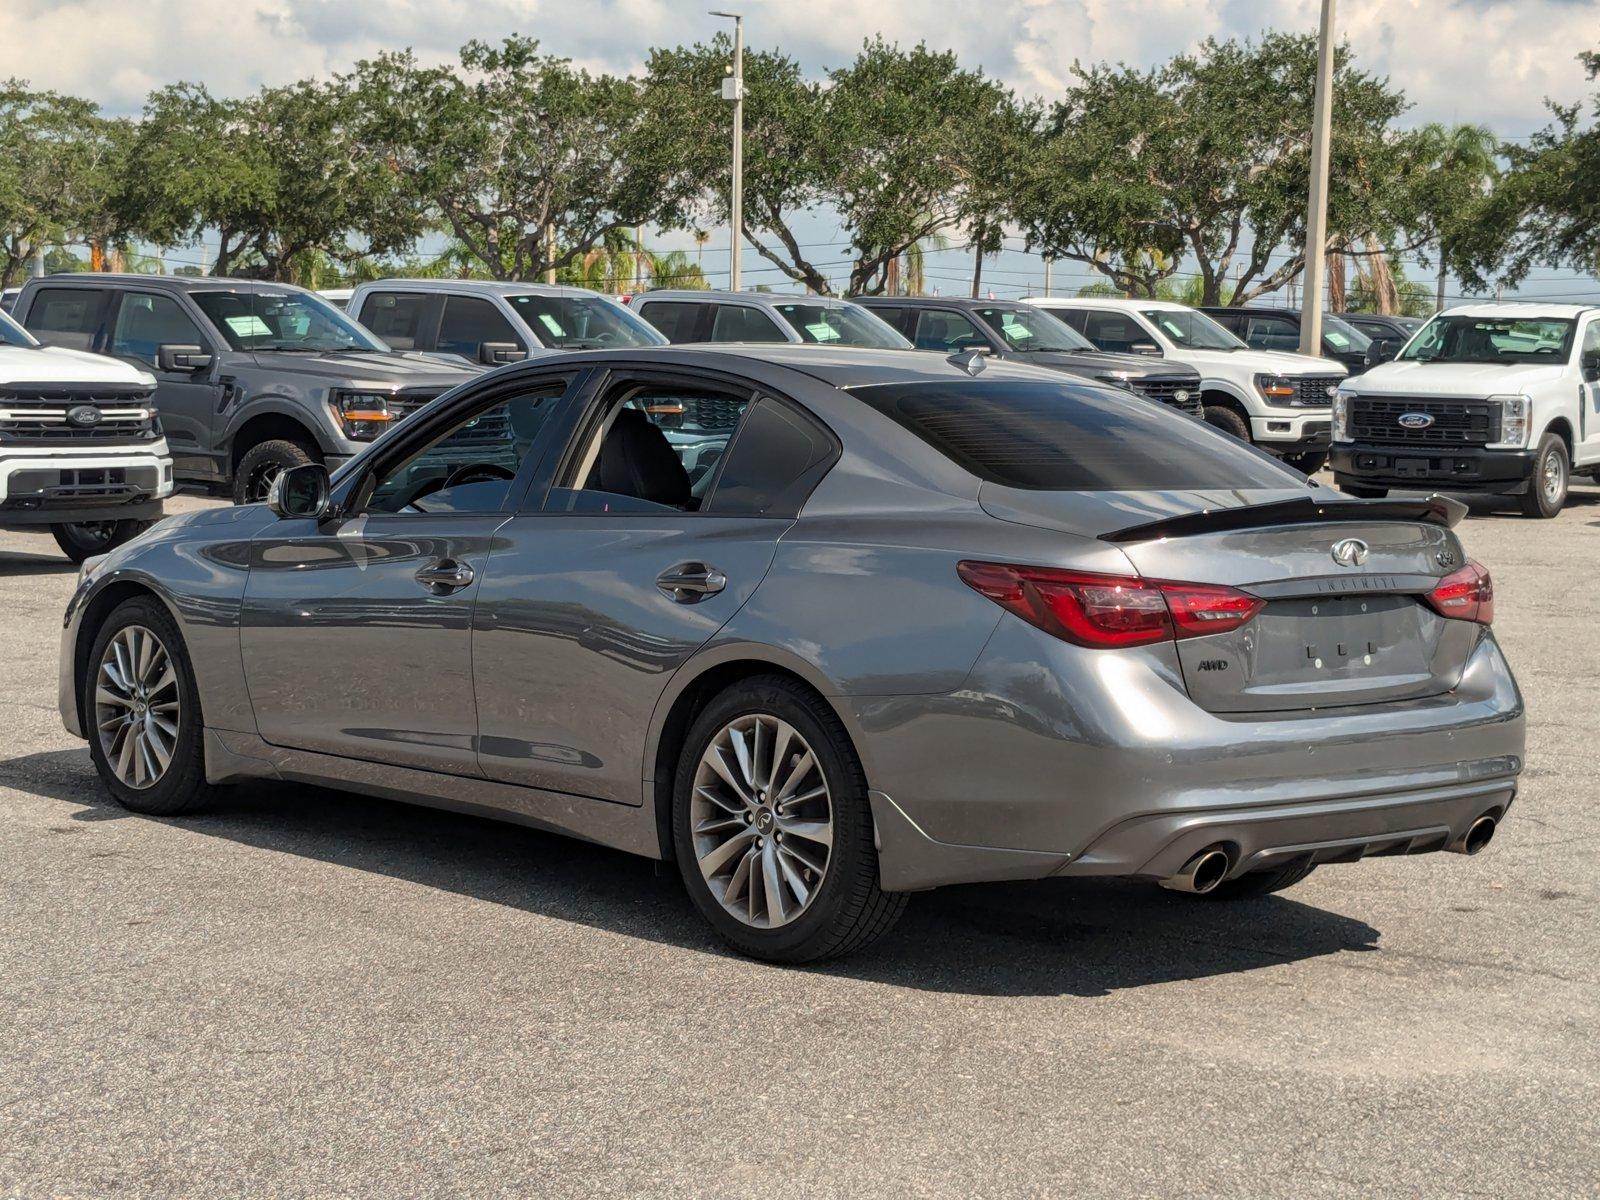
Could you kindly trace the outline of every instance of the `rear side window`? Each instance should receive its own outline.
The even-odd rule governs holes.
[[[37,293],[27,315],[26,325],[44,344],[74,349],[92,350],[103,322],[110,293],[102,289],[76,288],[45,288]]]
[[[795,516],[837,457],[838,447],[830,434],[809,418],[770,398],[761,398],[745,417],[711,497],[708,511],[725,515],[776,516]]]
[[[716,309],[710,341],[719,342],[788,342],[789,340],[770,317],[760,309],[743,305],[718,305]]]
[[[364,303],[359,318],[363,324],[392,348],[398,350],[416,350],[422,318],[428,299],[424,294],[394,293],[379,293],[368,297]]]
[[[698,326],[702,306],[696,303],[659,301],[636,304],[638,314],[655,327],[672,343],[682,343],[698,340]]]
[[[1125,399],[1110,390],[1050,382],[973,380],[860,387],[851,393],[984,481],[1021,489],[1079,491],[1274,488],[1302,486],[1300,477],[1242,443],[1206,425],[1132,397]]]
[[[478,358],[480,346],[486,343],[507,343],[527,349],[510,323],[489,300],[474,297],[450,296],[445,301],[437,342],[437,349],[442,352],[459,354],[474,359]]]

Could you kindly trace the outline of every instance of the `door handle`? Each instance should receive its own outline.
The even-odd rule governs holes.
[[[692,602],[722,591],[728,583],[727,576],[716,568],[700,563],[686,563],[669,569],[658,576],[656,583],[658,588],[675,600],[682,602]]]
[[[475,573],[468,564],[447,557],[417,571],[414,578],[437,594],[444,594],[465,588],[475,580]]]

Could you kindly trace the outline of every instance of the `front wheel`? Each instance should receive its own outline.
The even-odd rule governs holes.
[[[1547,433],[1540,439],[1533,472],[1526,492],[1520,497],[1520,507],[1523,514],[1531,518],[1550,519],[1559,514],[1565,504],[1570,484],[1570,463],[1565,444],[1558,435]]]
[[[905,907],[906,895],[881,892],[865,776],[841,722],[822,700],[796,682],[780,676],[762,676],[736,684],[710,702],[689,730],[676,772],[672,818],[675,852],[683,880],[694,904],[726,943],[742,953],[775,962],[802,963],[840,955],[862,948],[888,931]]]
[[[1204,409],[1204,417],[1207,423],[1247,443],[1251,441],[1250,426],[1246,418],[1232,408],[1220,405],[1207,405]]]
[[[73,563],[81,563],[90,557],[104,553],[127,542],[149,527],[153,522],[137,520],[117,520],[50,525],[50,530],[60,548]]]
[[[267,500],[273,482],[283,470],[315,462],[312,451],[299,443],[283,439],[274,439],[254,445],[242,455],[235,470],[233,485],[234,504],[260,503]]]

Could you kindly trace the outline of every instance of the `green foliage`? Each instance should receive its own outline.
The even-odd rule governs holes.
[[[1387,258],[1389,272],[1398,300],[1393,310],[1396,315],[1423,317],[1431,316],[1435,310],[1434,298],[1425,284],[1408,279],[1398,255],[1390,254]],[[1356,277],[1347,295],[1346,311],[1379,313],[1383,310],[1372,273],[1358,265]]]

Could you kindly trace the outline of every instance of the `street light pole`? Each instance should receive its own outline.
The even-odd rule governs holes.
[[[1329,173],[1334,54],[1333,28],[1335,0],[1322,0],[1318,65],[1314,97],[1314,121],[1311,146],[1311,173],[1304,258],[1304,298],[1302,304],[1300,352],[1307,355],[1320,355],[1327,232],[1327,200]]]
[[[730,290],[741,291],[742,193],[742,136],[744,89],[743,78],[743,35],[741,14],[714,10],[709,14],[734,20],[733,66],[731,78],[724,80],[723,97],[733,102],[732,173],[730,204],[731,241],[730,252]]]

